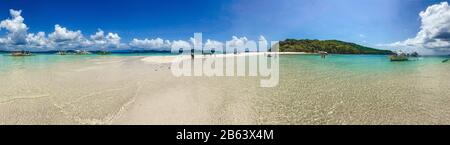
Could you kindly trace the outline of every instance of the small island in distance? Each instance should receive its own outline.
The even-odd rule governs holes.
[[[301,52],[316,53],[320,51],[323,51],[334,54],[393,54],[393,52],[389,50],[381,50],[373,48],[363,46],[353,43],[346,42],[337,40],[318,40],[302,39],[296,40],[298,39],[287,39],[279,42],[280,46],[280,52]]]

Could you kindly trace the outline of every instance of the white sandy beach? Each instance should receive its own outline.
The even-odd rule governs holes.
[[[0,71],[0,83],[0,93],[0,124],[446,124],[450,123],[450,98],[449,84],[448,79],[450,67],[440,62],[414,66],[417,62],[404,66],[400,64],[383,62],[384,57],[356,56],[346,61],[350,67],[340,62],[348,56],[330,57],[324,60],[315,55],[281,55],[279,86],[272,88],[259,88],[259,77],[176,77],[172,75],[170,64],[177,56],[132,56],[120,57],[106,56],[80,59],[75,56],[73,60],[42,64],[38,61],[32,67],[10,66],[16,68]],[[367,67],[365,62],[359,62],[367,59],[381,62]],[[15,58],[16,63],[22,64],[25,60]],[[196,57],[223,57],[219,55]],[[37,56],[36,60],[46,60]],[[356,63],[353,59],[360,59]]]
[[[251,52],[249,53],[229,54],[224,54],[204,55],[195,55],[194,59],[195,58],[197,59],[210,58],[214,58],[233,57],[251,56],[264,55],[269,55],[267,54],[276,55],[299,55],[310,54],[314,54],[316,53],[297,52]],[[190,56],[185,55],[187,56],[181,59],[177,59],[178,56],[154,56],[142,58],[141,60],[148,63],[154,63],[158,64],[165,63],[171,63],[175,61],[179,61],[187,59],[190,59]]]
[[[148,57],[102,58],[55,64],[44,69],[26,70],[18,70],[1,73],[0,82],[10,82],[0,84],[0,124],[250,124],[255,122],[250,119],[246,120],[249,109],[248,105],[242,104],[240,93],[247,94],[239,91],[226,92],[229,90],[240,90],[239,86],[234,86],[232,82],[240,81],[251,86],[257,86],[258,82],[245,81],[241,79],[175,77],[170,73],[170,63],[174,56],[152,56]],[[223,94],[234,95],[223,99]]]

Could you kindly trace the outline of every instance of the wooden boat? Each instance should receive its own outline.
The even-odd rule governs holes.
[[[24,50],[20,51],[15,51],[11,52],[11,54],[9,55],[14,56],[31,56],[32,54],[32,53],[28,51],[22,51]]]
[[[405,54],[394,54],[390,56],[390,61],[408,61],[409,59],[407,55]]]
[[[66,51],[59,51],[55,54],[60,55],[66,55],[67,54]]]
[[[324,51],[318,51],[318,52],[321,56],[321,58],[325,58],[328,54],[328,52]]]

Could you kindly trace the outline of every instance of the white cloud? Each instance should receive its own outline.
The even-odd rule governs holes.
[[[224,48],[224,44],[221,42],[213,40],[208,39],[204,45],[204,48],[208,50],[216,49],[214,50],[216,51],[222,51]]]
[[[106,36],[104,35],[105,33],[103,30],[99,29],[98,30],[95,34],[90,36],[90,40],[85,40],[85,46],[90,47],[98,47],[98,49],[115,48],[119,48],[122,46],[121,42],[121,38],[117,33],[113,33],[109,32]],[[91,48],[94,49],[96,48]]]
[[[8,31],[7,36],[7,38],[4,38],[0,41],[3,41],[3,43],[9,43],[15,45],[22,45],[26,44],[26,40],[28,27],[24,23],[24,19],[21,15],[22,10],[16,10],[10,9],[10,14],[12,17],[11,19],[7,19],[0,22],[0,31],[1,29],[5,29]]]
[[[245,37],[241,37],[239,38],[235,36],[232,36],[232,40],[227,41],[227,45],[229,45],[231,47],[241,47],[245,46],[245,45],[248,41],[249,40]]]
[[[49,48],[58,49],[78,49],[88,47],[92,45],[93,43],[88,40],[85,39],[80,30],[74,31],[68,30],[68,29],[57,24],[56,26],[55,24],[55,31],[48,35],[49,42],[48,44]]]
[[[57,24],[56,26],[55,24],[55,30],[53,33],[49,34],[49,39],[53,41],[54,42],[69,42],[80,41],[83,37],[83,36],[80,30],[74,31],[66,30],[68,29]]]
[[[141,48],[151,50],[162,50],[169,51],[171,47],[172,43],[168,40],[164,40],[160,38],[152,39],[147,39],[147,38],[143,40],[137,39],[135,38],[128,44],[132,47],[137,48]]]
[[[32,47],[47,47],[48,43],[48,40],[45,35],[45,32],[39,32],[36,34],[31,33],[27,35],[26,40],[28,45]]]
[[[54,31],[47,35],[45,32],[32,33],[28,33],[28,27],[24,22],[24,18],[21,16],[22,12],[21,10],[11,10],[10,11],[11,18],[8,18],[0,22],[0,29],[7,29],[7,36],[0,38],[0,50],[23,49],[36,51],[43,50],[72,49],[78,49],[93,50],[117,48],[132,48],[153,50],[168,51],[172,48],[175,50],[182,48],[189,51],[195,45],[192,37],[190,41],[180,40],[172,41],[159,38],[151,39],[138,39],[136,38],[127,44],[121,43],[121,38],[118,33],[113,33],[111,32],[107,33],[100,29],[95,33],[86,39],[80,30],[70,30],[67,28],[57,24],[54,27]],[[215,48],[218,52],[224,47],[224,43],[217,41],[208,39],[203,46],[206,49]],[[249,40],[245,37],[239,37],[233,36],[231,40],[228,43],[233,47],[237,47],[244,46]],[[267,43],[267,40],[262,36],[260,36],[260,41]]]
[[[420,31],[418,32],[416,37],[408,39],[404,41],[395,42],[386,46],[397,47],[405,47],[415,49],[423,49],[423,48],[436,50],[437,51],[450,51],[450,8],[447,2],[441,2],[443,3],[433,5],[428,7],[425,11],[420,12],[421,26]]]
[[[266,38],[264,36],[260,35],[258,42],[258,47],[259,45],[258,50],[261,51],[267,51],[267,48],[268,50],[271,46],[270,47]]]
[[[90,36],[91,39],[95,42],[99,44],[104,44],[106,43],[104,35],[104,31],[100,29],[95,33],[96,34]]]
[[[120,42],[121,38],[117,33],[110,33],[112,32],[108,33],[107,37],[106,35],[107,44],[110,44],[110,46],[114,46],[118,47],[120,46]]]
[[[0,38],[0,46],[4,45],[8,42],[7,39],[3,38]]]
[[[189,42],[182,40],[176,40],[172,42],[171,49],[173,50],[177,50],[181,49],[185,50],[189,50],[193,47]]]
[[[260,35],[259,40],[259,44],[267,45],[268,43],[268,42],[264,36]]]

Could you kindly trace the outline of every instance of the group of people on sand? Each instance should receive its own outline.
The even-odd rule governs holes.
[[[211,55],[215,54],[216,50],[215,52],[215,49],[212,49],[208,52],[206,52],[202,51],[203,56],[204,55],[207,54]],[[191,59],[194,59],[195,57],[195,49],[191,49]],[[178,53],[180,54],[183,53],[183,49],[181,48]],[[235,49],[233,53],[233,54],[237,55],[235,54],[238,54],[238,51]],[[245,52],[245,53],[249,53],[250,52],[247,48]],[[268,49],[268,52],[272,52],[272,49]],[[271,54],[266,55],[269,57],[271,57]],[[226,54],[225,50],[223,53],[224,54]]]

